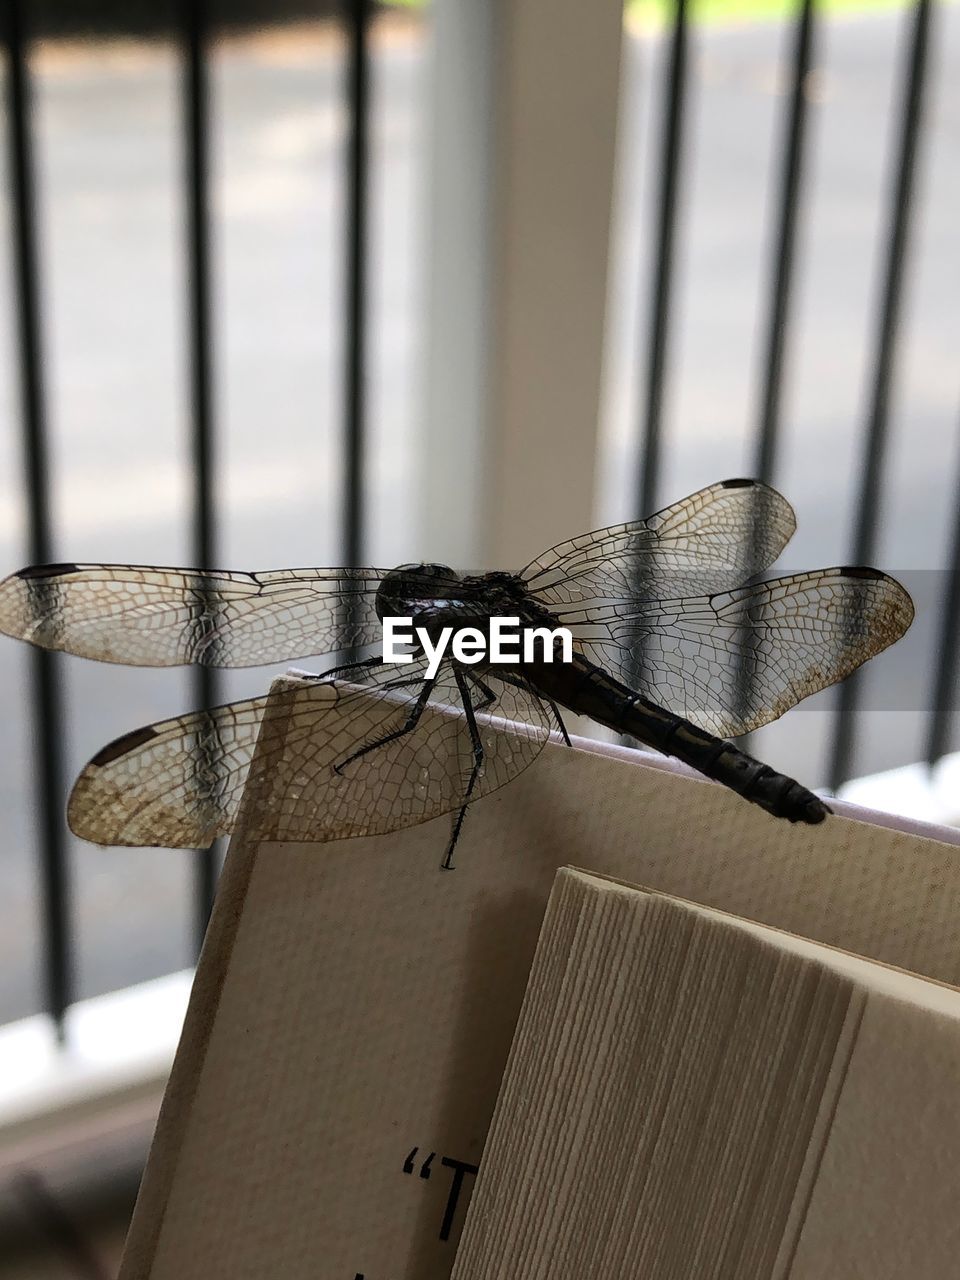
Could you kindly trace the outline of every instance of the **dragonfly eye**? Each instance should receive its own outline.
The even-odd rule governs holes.
[[[461,581],[459,574],[448,566],[430,563],[401,565],[385,575],[378,589],[376,599],[376,610],[380,618],[409,616],[421,602],[456,597]]]

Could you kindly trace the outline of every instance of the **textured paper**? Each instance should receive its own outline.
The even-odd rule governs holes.
[[[960,853],[946,842],[838,816],[817,827],[792,828],[712,784],[605,749],[572,750],[556,742],[518,779],[470,808],[453,873],[438,870],[450,827],[447,817],[389,836],[307,845],[260,844],[256,834],[258,795],[247,795],[244,821],[231,847],[125,1256],[122,1279],[179,1280],[281,1276],[289,1280],[439,1280],[448,1276],[519,1010],[547,898],[558,866],[575,863],[954,983],[960,976]]]
[[[452,1280],[588,1280],[607,1276],[694,1277],[700,1280],[853,1280],[939,1280],[957,1269],[957,1226],[951,1207],[960,1195],[960,992],[753,924],[572,869],[561,869],[555,881]]]

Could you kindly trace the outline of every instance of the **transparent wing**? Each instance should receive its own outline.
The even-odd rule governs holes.
[[[253,666],[371,645],[380,641],[381,630],[375,607],[376,590],[384,573],[375,569],[299,569],[251,573],[218,572],[119,565],[51,565],[24,569],[0,582],[0,632],[45,648],[110,662],[139,666],[173,666],[191,663],[220,667]]]
[[[554,611],[562,624],[569,626],[586,656],[652,700],[720,737],[747,733],[775,719],[805,697],[840,680],[901,637],[913,621],[913,603],[901,584],[873,568],[833,568],[788,576],[714,595],[682,599],[622,601]]]
[[[793,534],[797,522],[789,502],[769,486],[750,480],[729,480],[705,488],[645,520],[597,530],[554,547],[525,568],[521,575],[533,597],[552,610],[558,606],[607,599],[640,601],[682,597],[732,590],[773,563]]]
[[[271,790],[261,829],[264,838],[309,841],[378,834],[420,823],[461,806],[476,762],[473,739],[452,669],[444,668],[418,721],[410,726],[423,683],[423,663],[373,668],[357,685],[320,681],[276,693],[268,714],[266,696],[172,719],[135,731],[105,748],[82,770],[67,807],[70,827],[77,835],[100,844],[203,847],[233,829],[259,734],[258,784]],[[549,711],[531,690],[485,678],[482,685],[467,674],[484,756],[470,799],[491,793],[525,769],[539,754],[552,728]]]
[[[245,781],[267,705],[267,696],[263,696],[177,717],[135,730],[105,746],[84,768],[73,787],[67,806],[68,826],[79,837],[104,845],[151,845],[171,847],[204,847],[233,830]]]

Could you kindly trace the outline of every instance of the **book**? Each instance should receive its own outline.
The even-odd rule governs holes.
[[[957,832],[914,825],[909,831],[850,807],[816,827],[791,827],[668,761],[602,744],[553,740],[521,776],[470,806],[452,873],[438,869],[450,831],[449,817],[374,838],[292,843],[268,839],[274,793],[299,772],[301,743],[251,773],[238,830],[231,843],[124,1257],[121,1280],[180,1280],[277,1276],[295,1280],[443,1280],[450,1275],[554,877],[559,866],[578,865],[952,983],[960,980],[960,858]],[[316,690],[312,681],[278,680],[275,715],[289,715]]]
[[[830,1280],[940,1280],[956,1271],[956,1202],[960,1189],[960,991],[750,922],[568,867],[556,876],[452,1280],[521,1276],[528,1280],[589,1280],[609,1276]]]

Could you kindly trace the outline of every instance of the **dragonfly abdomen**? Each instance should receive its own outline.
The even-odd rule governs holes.
[[[588,716],[618,733],[628,735],[663,753],[680,759],[707,777],[720,782],[773,815],[791,822],[821,823],[831,810],[820,798],[799,783],[747,754],[733,743],[708,732],[629,689],[580,654],[573,664],[525,664],[524,674],[540,692],[576,712]]]
[[[707,733],[691,723],[637,697],[623,717],[629,734],[665,753],[680,759],[706,776],[719,782],[773,815],[790,821],[812,824],[821,823],[830,811],[820,798],[799,783],[751,756],[729,741]]]

